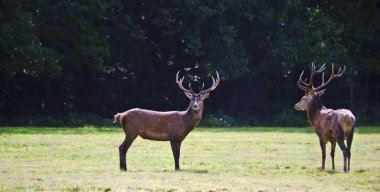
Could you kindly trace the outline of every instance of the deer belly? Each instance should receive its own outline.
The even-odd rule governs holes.
[[[147,130],[139,130],[138,135],[144,139],[152,140],[163,141],[167,141],[168,139],[168,134],[166,132],[162,132],[154,130],[149,130],[149,129]]]

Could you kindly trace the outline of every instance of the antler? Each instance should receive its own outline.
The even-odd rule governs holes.
[[[302,71],[302,72],[298,81],[297,80],[297,85],[298,85],[300,89],[304,90],[307,94],[313,94],[314,92],[313,86],[313,82],[314,76],[324,71],[325,69],[325,65],[326,64],[322,65],[317,71],[315,66],[312,62],[310,78],[309,83],[304,82],[307,81],[307,77],[305,80],[302,80],[302,78],[304,71]]]
[[[324,79],[321,85],[319,87],[315,88],[314,87],[314,91],[319,91],[325,89],[327,86],[328,85],[335,79],[339,77],[345,72],[346,66],[343,67],[343,71],[341,67],[339,67],[339,69],[337,73],[334,72],[334,64],[332,64],[331,75],[327,82],[325,83],[324,84]]]
[[[184,88],[182,84],[183,84],[184,76],[181,78],[179,78],[179,70],[176,75],[176,83],[179,85],[180,89],[187,93],[194,94],[194,92],[192,91],[190,83],[189,84],[190,90],[185,88]]]
[[[327,64],[323,64],[318,70],[315,70],[315,66],[312,62],[311,72],[309,84],[311,84],[312,88],[313,86],[313,79],[315,75],[319,74],[325,70],[326,69],[325,66]]]
[[[298,85],[300,89],[304,90],[306,92],[309,88],[307,86],[308,84],[302,80],[302,76],[304,72],[303,70],[302,73],[301,72],[298,82],[297,80],[297,85]],[[306,78],[305,81],[307,80]]]
[[[219,84],[220,80],[219,73],[216,71],[217,78],[215,80],[213,76],[212,77],[213,83],[211,87],[209,89],[203,90],[204,86],[204,83],[200,92],[200,94],[203,94],[208,93],[214,90],[215,90],[215,89]]]

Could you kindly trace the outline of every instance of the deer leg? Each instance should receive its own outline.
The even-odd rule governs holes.
[[[176,171],[180,169],[179,166],[179,162],[180,152],[181,142],[175,141],[170,141],[172,150],[175,163],[175,169]]]
[[[348,136],[347,137],[347,151],[348,155],[347,153],[348,159],[348,171],[350,171],[350,166],[351,150],[351,146],[353,138],[354,130],[353,128],[352,130]]]
[[[330,153],[332,161],[332,169],[335,170],[335,165],[334,161],[335,153],[336,141],[332,141],[334,142],[331,142],[331,152]]]
[[[346,173],[347,171],[347,163],[348,155],[347,151],[348,151],[343,139],[343,136],[342,136],[338,138],[337,139],[338,144],[341,149],[343,153],[344,161],[344,167],[343,169]]]
[[[137,136],[138,135],[127,135],[123,143],[119,146],[119,151],[120,165],[120,169],[123,170],[127,171],[126,156],[126,154],[133,141],[134,141]]]
[[[320,145],[322,153],[322,169],[325,169],[325,165],[326,153],[326,143],[321,137],[320,141]]]

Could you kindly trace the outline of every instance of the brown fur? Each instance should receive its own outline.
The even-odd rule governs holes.
[[[161,141],[168,141],[173,140],[182,141],[187,135],[191,130],[197,126],[202,117],[203,109],[203,103],[199,111],[193,111],[190,106],[186,111],[175,111],[161,112],[142,109],[136,108],[129,110],[123,113],[119,113],[114,117],[120,117],[120,122],[125,132],[130,135],[138,135],[145,139]]]
[[[143,109],[135,108],[122,113],[117,113],[114,117],[115,122],[119,119],[125,133],[126,137],[124,141],[119,147],[120,157],[120,168],[127,171],[126,160],[126,154],[130,146],[137,136],[139,136],[145,139],[160,141],[170,141],[175,162],[175,169],[179,170],[179,160],[181,143],[189,133],[191,131],[197,126],[201,119],[204,107],[203,101],[199,101],[197,111],[192,108],[193,102],[190,105],[185,111],[175,111],[161,112]]]
[[[328,109],[322,105],[322,100],[321,102],[320,97],[318,94],[310,97],[310,101],[308,101],[306,110],[309,122],[314,127],[315,131],[319,137],[322,151],[322,170],[325,166],[326,143],[330,141],[331,145],[332,168],[335,169],[334,161],[335,147],[337,141],[342,150],[344,155],[344,171],[350,170],[350,160],[351,152],[350,152],[353,135],[355,124],[355,116],[349,110],[345,109],[337,109],[339,110]],[[347,148],[346,146],[343,140],[347,140]],[[297,108],[297,103],[295,107]]]
[[[354,132],[355,123],[355,118],[351,111],[344,109],[335,110],[324,107],[320,98],[321,95],[323,95],[326,88],[333,80],[340,77],[345,72],[346,66],[342,69],[341,67],[336,74],[332,63],[331,75],[325,84],[323,71],[325,70],[325,64],[323,65],[317,70],[313,63],[311,67],[310,79],[308,83],[302,77],[304,72],[302,72],[297,83],[298,87],[304,91],[305,91],[305,95],[301,99],[294,107],[297,110],[302,110],[307,112],[308,119],[311,125],[314,127],[315,131],[319,137],[320,144],[322,152],[322,170],[325,166],[326,148],[326,142],[331,142],[331,147],[332,169],[335,169],[334,160],[335,148],[337,142],[343,153],[344,159],[344,171],[349,171],[350,169],[351,146]],[[314,87],[313,82],[314,75],[322,73],[322,83],[319,87]],[[347,146],[343,141],[347,139]]]
[[[191,131],[196,127],[201,120],[204,108],[204,100],[209,97],[210,92],[214,90],[218,85],[220,80],[218,72],[216,72],[217,78],[212,77],[213,83],[209,89],[203,90],[203,85],[201,91],[197,94],[194,93],[191,88],[189,89],[184,88],[182,84],[184,78],[179,78],[178,76],[179,72],[177,72],[176,81],[179,86],[190,100],[190,104],[186,111],[172,111],[162,112],[136,108],[128,110],[128,111],[114,115],[114,123],[119,119],[122,127],[125,133],[125,141],[119,146],[120,168],[127,171],[126,158],[126,154],[130,146],[137,136],[139,136],[145,139],[160,141],[170,141],[171,146],[175,163],[175,169],[179,170],[179,160],[181,143],[189,133]]]

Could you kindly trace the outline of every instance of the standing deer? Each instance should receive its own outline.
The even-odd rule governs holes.
[[[324,65],[316,71],[315,64],[312,64],[309,83],[306,83],[307,79],[302,80],[303,71],[301,74],[297,83],[300,89],[305,90],[305,94],[298,103],[293,106],[297,110],[306,111],[309,123],[314,127],[315,131],[319,138],[320,145],[322,152],[322,169],[325,169],[326,147],[326,143],[331,142],[331,147],[332,169],[335,170],[334,158],[336,142],[338,142],[338,144],[343,153],[344,161],[344,167],[343,169],[345,172],[350,170],[350,164],[351,150],[350,152],[353,137],[355,124],[355,117],[352,112],[346,109],[341,109],[335,110],[326,108],[322,103],[320,97],[323,95],[326,88],[333,80],[341,76],[345,71],[346,67],[344,66],[343,71],[340,67],[337,73],[334,72],[334,66],[332,63],[332,71],[330,77],[326,83],[324,81],[324,74],[322,74],[322,84],[318,87],[313,87],[313,79],[315,75],[322,73],[325,69],[325,65]],[[347,148],[343,141],[347,139]]]
[[[213,83],[209,89],[203,90],[204,83],[200,92],[196,94],[191,88],[191,84],[189,83],[189,89],[184,88],[182,84],[185,77],[178,78],[179,70],[176,75],[176,82],[180,88],[190,100],[190,106],[184,111],[175,111],[161,112],[135,108],[122,113],[117,113],[114,117],[114,123],[119,119],[126,136],[124,142],[119,146],[120,169],[127,170],[126,159],[126,154],[132,143],[138,135],[145,139],[161,141],[170,141],[171,146],[175,163],[175,170],[179,170],[179,162],[181,142],[185,139],[189,132],[195,128],[201,120],[204,107],[203,101],[209,97],[211,91],[215,90],[218,85],[220,80],[218,72],[216,72],[217,78],[212,77]]]

